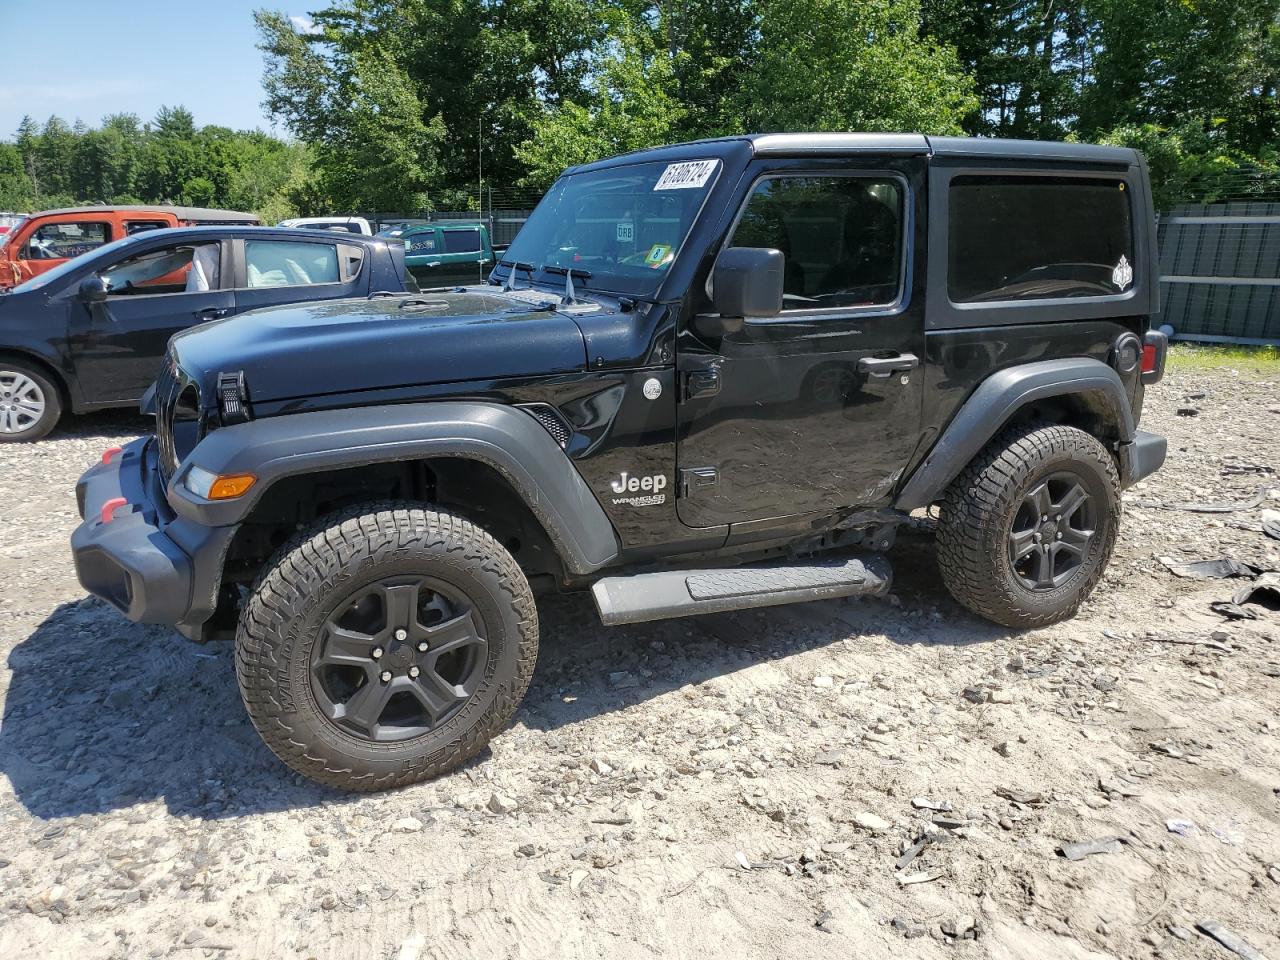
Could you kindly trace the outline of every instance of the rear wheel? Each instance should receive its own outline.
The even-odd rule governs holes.
[[[57,423],[61,413],[61,401],[59,391],[46,375],[31,365],[0,357],[0,442],[26,442],[38,439],[48,434]]]
[[[531,679],[538,643],[536,611],[527,581],[509,553],[482,529],[449,513],[402,504],[366,506],[325,521],[281,549],[262,575],[243,611],[237,636],[237,675],[248,712],[267,745],[287,764],[312,779],[341,788],[368,791],[404,785],[449,771],[477,753],[509,720]]]
[[[947,490],[938,531],[938,559],[945,583],[955,598],[975,613],[1000,624],[1016,627],[1042,626],[1072,617],[1100,580],[1115,544],[1120,516],[1119,477],[1111,455],[1096,438],[1074,427],[1025,425],[1009,429],[982,451]]]

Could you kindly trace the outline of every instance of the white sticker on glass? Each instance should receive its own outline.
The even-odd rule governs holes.
[[[653,189],[657,190],[686,189],[694,189],[703,187],[717,168],[719,161],[715,159],[670,163],[659,178]]]
[[[1122,255],[1112,274],[1112,280],[1114,285],[1121,291],[1126,290],[1132,283],[1134,276],[1134,272],[1132,267],[1126,257]]]
[[[616,233],[616,240],[619,242],[629,242],[633,241],[634,235],[634,226],[632,222],[626,221],[617,222]]]

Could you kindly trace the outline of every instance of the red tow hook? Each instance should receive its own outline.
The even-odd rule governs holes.
[[[102,464],[106,465],[111,463],[112,459],[118,454],[121,453],[123,448],[120,446],[112,446],[105,449],[102,454],[101,459]]]
[[[127,498],[121,497],[116,497],[108,500],[103,504],[100,513],[100,520],[103,525],[112,522],[115,510],[128,504]]]

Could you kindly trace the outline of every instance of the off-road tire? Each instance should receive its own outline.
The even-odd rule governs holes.
[[[937,559],[946,586],[956,600],[978,615],[1002,625],[1019,628],[1040,627],[1073,617],[1100,580],[1114,547],[1121,514],[1120,485],[1115,461],[1102,442],[1078,428],[1056,425],[1031,424],[1010,427],[985,447],[953,482],[946,493],[937,530]],[[1009,554],[1009,536],[1023,498],[1047,477],[1074,474],[1096,502],[1096,533],[1085,549],[1085,557],[1068,580],[1055,588],[1029,589],[1017,575]]]
[[[488,532],[451,513],[399,501],[361,505],[326,518],[283,545],[265,566],[243,608],[236,637],[236,673],[250,719],[269,748],[290,767],[312,780],[341,789],[366,792],[393,788],[428,779],[455,768],[479,752],[506,725],[528,688],[539,648],[536,606],[527,580],[510,554]],[[310,681],[311,653],[337,595],[364,581],[372,582],[405,574],[425,574],[456,586],[475,607],[487,632],[487,649],[478,686],[458,713],[427,734],[393,743],[377,743],[340,729],[321,711]]]
[[[12,430],[0,429],[0,443],[17,443],[34,441],[44,437],[57,425],[62,412],[62,401],[60,389],[39,367],[27,362],[0,356],[0,385],[8,385],[15,377],[24,378],[32,384],[43,407],[38,417],[28,425],[24,423],[22,428]],[[0,395],[0,404],[6,404],[8,399]],[[8,412],[0,407],[0,416],[6,416]]]

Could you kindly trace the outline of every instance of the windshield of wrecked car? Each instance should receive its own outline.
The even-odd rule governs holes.
[[[539,204],[508,249],[497,272],[504,277],[511,264],[531,265],[536,272],[555,267],[545,279],[556,280],[567,269],[573,270],[579,286],[645,296],[654,293],[683,244],[721,167],[717,158],[686,161],[640,163],[567,175],[557,182]]]
[[[13,292],[18,293],[38,289],[48,285],[81,268],[88,257],[110,259],[104,255],[133,243],[134,237],[124,237],[120,239],[96,248],[83,255],[68,260],[43,273],[36,275],[25,282],[13,288]]]

